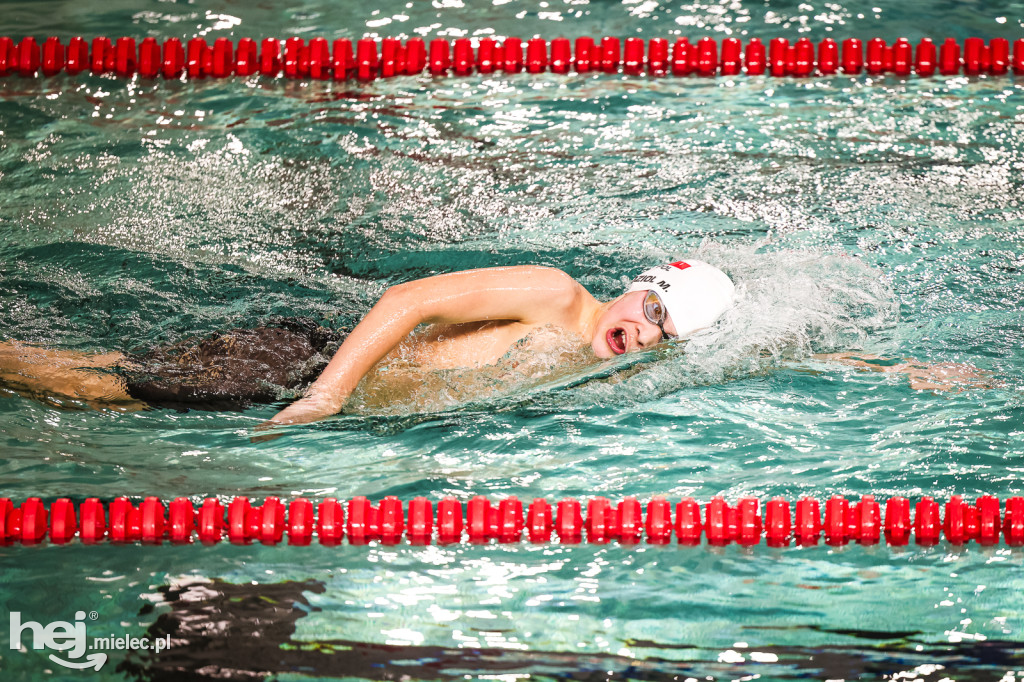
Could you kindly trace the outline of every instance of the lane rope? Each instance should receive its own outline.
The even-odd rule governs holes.
[[[793,43],[783,37],[770,40],[767,46],[757,37],[749,40],[701,38],[692,43],[685,37],[677,40],[604,37],[597,40],[590,37],[522,40],[518,38],[431,40],[428,45],[422,38],[351,39],[299,38],[257,40],[218,38],[211,45],[203,38],[170,38],[161,43],[151,36],[137,43],[134,37],[71,38],[66,46],[54,35],[40,43],[31,35],[17,40],[0,36],[0,76],[49,77],[64,73],[114,74],[122,78],[173,79],[224,78],[232,76],[344,81],[352,79],[361,81],[427,73],[433,76],[503,73],[617,73],[660,76],[733,76],[741,74],[802,77],[844,74],[943,76],[1024,74],[1024,38],[1015,40],[1012,47],[1006,38],[966,38],[962,44],[948,37],[939,45],[925,37],[915,47],[904,37],[889,45],[883,38],[835,40],[827,37],[816,44],[804,36]]]
[[[933,498],[925,495],[912,506],[907,497],[891,497],[882,505],[871,494],[854,501],[835,495],[822,505],[813,497],[802,497],[794,505],[779,496],[766,502],[763,515],[759,499],[744,496],[734,506],[717,496],[703,505],[688,497],[673,504],[657,495],[643,505],[634,497],[626,497],[615,505],[605,497],[592,497],[584,503],[568,497],[553,504],[540,497],[526,505],[514,495],[494,502],[480,495],[463,503],[451,496],[434,503],[421,496],[406,502],[389,495],[374,505],[365,497],[323,499],[317,505],[303,497],[287,503],[274,496],[255,506],[246,496],[234,497],[227,505],[212,496],[198,505],[181,496],[166,505],[158,497],[147,497],[137,504],[122,496],[106,504],[93,497],[76,504],[68,498],[55,499],[48,507],[36,496],[16,505],[10,498],[0,498],[0,544],[66,544],[77,538],[81,543],[214,544],[219,542],[306,545],[316,541],[323,545],[364,545],[374,541],[384,544],[522,543],[605,544],[614,541],[626,546],[640,543],[724,546],[733,543],[749,547],[764,543],[771,547],[847,544],[905,546],[912,542],[926,547],[943,540],[958,546],[973,541],[983,546],[1004,544],[1013,547],[1024,546],[1024,497],[1010,497],[1003,506],[997,497],[984,494],[971,503],[955,495],[943,507]]]

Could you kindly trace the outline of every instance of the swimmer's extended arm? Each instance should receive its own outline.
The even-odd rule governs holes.
[[[454,324],[492,320],[512,320],[527,323],[551,323],[571,327],[578,323],[580,300],[586,291],[568,275],[556,269],[532,266],[479,269],[436,276],[392,286],[349,335],[320,376],[309,388],[304,397],[280,412],[260,427],[283,424],[312,422],[339,412],[361,380],[371,369],[420,324]]]
[[[912,359],[885,359],[875,355],[859,353],[829,353],[813,355],[815,359],[837,362],[860,369],[887,373],[896,372],[905,374],[909,379],[911,388],[918,390],[948,390],[954,388],[989,388],[996,384],[985,379],[985,373],[972,365],[965,363],[948,363],[928,364]]]

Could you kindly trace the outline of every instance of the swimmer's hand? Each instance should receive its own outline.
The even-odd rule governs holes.
[[[309,390],[304,397],[296,401],[277,414],[271,419],[256,426],[255,431],[265,431],[283,425],[309,423],[339,412],[342,406],[338,401],[313,390]],[[284,434],[267,434],[251,438],[251,442],[263,442],[280,438]]]
[[[906,375],[913,390],[962,390],[970,388],[993,388],[1000,384],[992,378],[991,373],[982,370],[968,363],[939,363],[930,365],[914,359],[887,360],[875,355],[846,353],[815,354],[814,359],[833,361],[861,369],[891,373],[898,372]]]
[[[307,424],[340,412],[344,401],[310,387],[306,394],[291,404],[272,418],[256,427],[256,431],[262,431],[287,424]]]
[[[258,443],[267,442],[278,439],[284,435],[280,433],[273,433],[250,437],[250,442],[254,444]],[[267,430],[277,425],[271,421],[267,421],[256,426],[254,430],[259,431]]]

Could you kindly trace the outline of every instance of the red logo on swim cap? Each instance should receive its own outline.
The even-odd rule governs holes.
[[[674,268],[675,267],[681,270],[684,270],[692,266],[690,264],[683,261],[679,261],[668,264]]]

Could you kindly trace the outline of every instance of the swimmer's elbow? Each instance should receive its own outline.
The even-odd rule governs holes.
[[[408,316],[413,318],[411,322],[412,327],[425,321],[426,314],[422,308],[425,297],[425,293],[417,281],[391,285],[378,300],[377,307],[390,318],[397,316]]]

